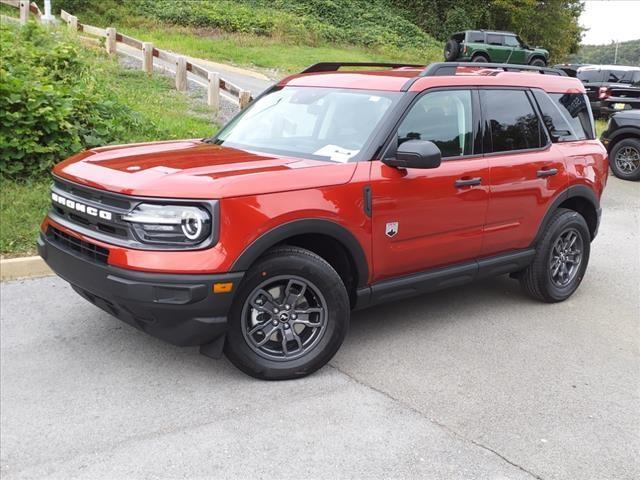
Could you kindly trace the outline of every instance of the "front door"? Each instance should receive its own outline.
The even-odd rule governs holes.
[[[520,43],[516,36],[510,35],[505,35],[504,40],[505,46],[511,49],[509,56],[506,63],[515,64],[525,64],[527,59],[526,58],[526,52],[524,48]]]
[[[481,156],[474,145],[477,132],[477,91],[468,89],[431,91],[424,94],[413,104],[396,132],[398,144],[411,139],[431,140],[440,148],[443,158],[442,165],[433,169],[402,169],[390,167],[379,161],[373,161],[371,170],[373,231],[373,255],[374,281],[475,259],[480,252],[489,194],[489,172],[487,160]],[[392,156],[394,152],[390,151],[386,156]]]
[[[487,33],[486,37],[487,49],[489,53],[490,57],[490,62],[499,63],[506,63],[510,56],[511,52],[514,48],[504,45],[504,35],[500,34],[495,34]]]

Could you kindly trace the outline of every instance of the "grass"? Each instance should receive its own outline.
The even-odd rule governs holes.
[[[410,49],[376,48],[376,49],[342,45],[325,45],[313,46],[285,43],[273,38],[239,34],[217,33],[205,30],[186,27],[166,26],[160,29],[136,27],[126,27],[122,29],[123,33],[145,41],[152,41],[157,48],[167,49],[186,55],[224,63],[275,70],[286,74],[299,72],[311,64],[323,61],[357,61],[427,63],[441,59],[442,53],[440,47],[434,47],[424,50]]]
[[[0,204],[0,251],[3,256],[13,256],[34,254],[36,249],[35,242],[39,226],[44,217],[50,203],[48,193],[50,184],[50,180],[30,181],[21,183],[2,179],[1,184],[2,193]]]
[[[113,91],[118,101],[128,106],[143,118],[143,123],[154,126],[137,132],[127,132],[125,142],[204,137],[213,134],[218,127],[213,123],[213,114],[204,103],[175,90],[170,79],[162,76],[148,76],[141,71],[125,70],[118,66],[115,61],[98,55],[96,62],[104,62],[105,72],[109,73],[105,87]],[[44,179],[19,182],[0,178],[0,254],[7,257],[35,254],[36,249],[35,244],[40,224],[48,208],[50,179]]]

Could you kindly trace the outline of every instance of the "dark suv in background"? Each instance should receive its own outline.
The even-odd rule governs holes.
[[[542,67],[546,66],[549,58],[549,52],[542,48],[531,48],[513,32],[499,31],[471,30],[453,34],[446,43],[444,53],[445,61],[461,61],[507,63],[512,64],[528,64]]]
[[[606,117],[615,112],[626,110],[640,109],[640,67],[616,65],[589,65],[578,68],[577,75],[584,85],[591,104],[592,110],[595,116]]]

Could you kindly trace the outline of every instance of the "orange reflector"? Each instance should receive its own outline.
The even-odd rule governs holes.
[[[225,283],[215,283],[213,286],[213,292],[216,293],[228,293],[232,291],[233,286],[233,282],[227,282]]]

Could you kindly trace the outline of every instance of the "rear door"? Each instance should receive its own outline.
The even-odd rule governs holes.
[[[538,107],[530,91],[522,89],[493,88],[480,90],[480,94],[484,123],[484,148],[490,171],[490,195],[481,256],[488,256],[528,247],[534,239],[542,219],[555,196],[568,185],[563,153],[551,143],[538,113]]]
[[[403,169],[390,167],[378,160],[372,162],[371,171],[373,230],[372,234],[373,244],[374,281],[475,259],[480,251],[489,193],[487,160],[480,155],[479,122],[479,106],[476,89],[443,89],[426,92],[416,99],[394,134],[396,144],[412,139],[431,140],[440,148],[443,156],[442,165],[433,169]],[[393,145],[385,155],[392,156],[397,146]]]

